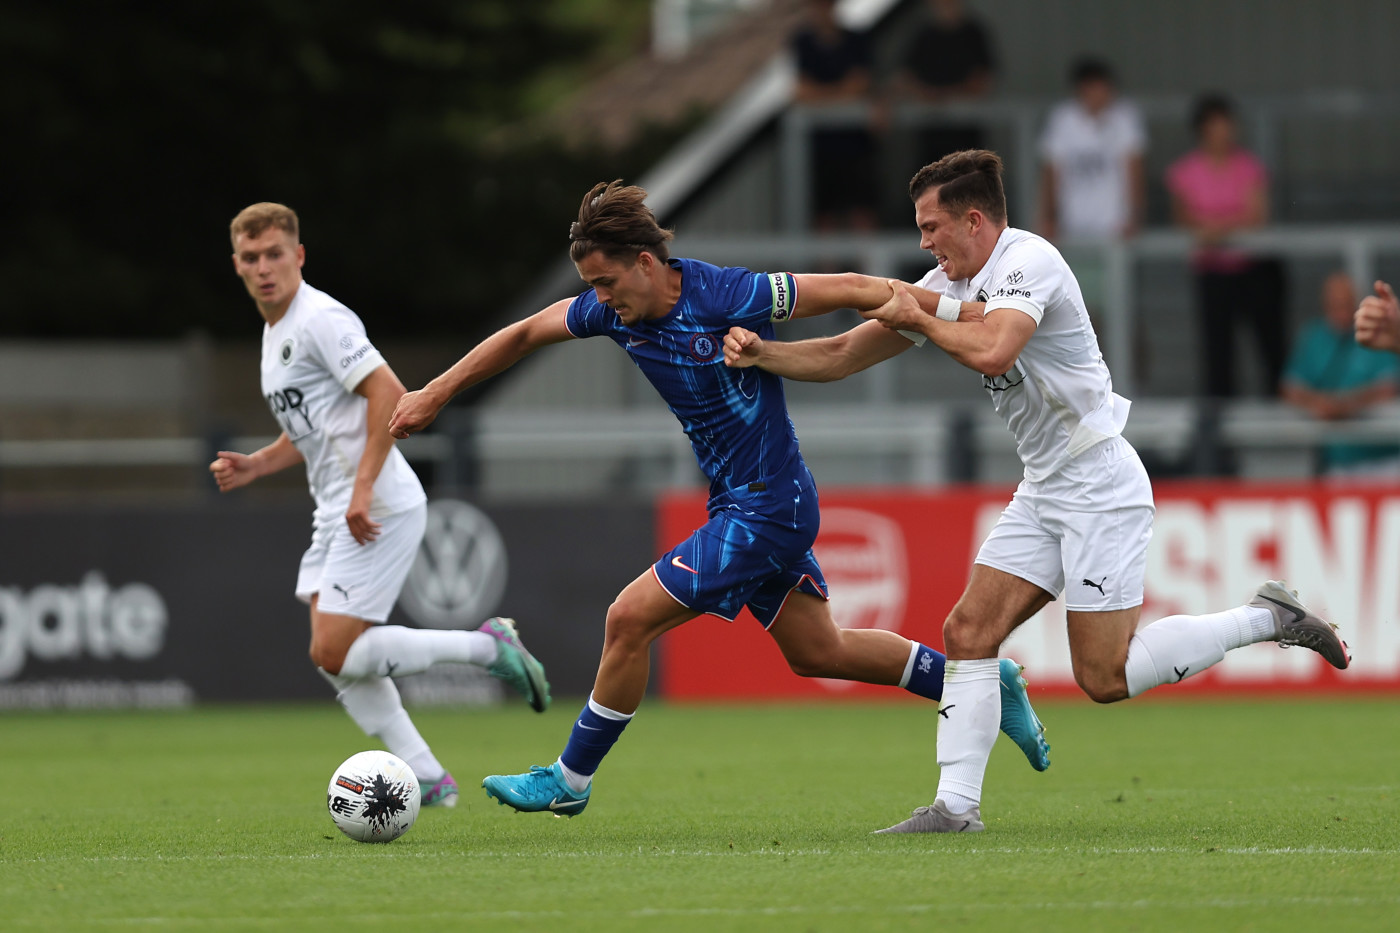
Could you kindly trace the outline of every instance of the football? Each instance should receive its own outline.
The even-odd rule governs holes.
[[[386,751],[372,750],[357,753],[336,768],[329,782],[327,804],[331,819],[345,835],[359,842],[386,843],[398,838],[412,827],[420,810],[421,792],[417,778],[407,763]]]

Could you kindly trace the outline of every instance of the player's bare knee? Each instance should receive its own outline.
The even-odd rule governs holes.
[[[945,621],[943,628],[944,642],[949,655],[962,658],[978,658],[995,656],[1000,645],[989,645],[986,634],[979,622],[961,610],[960,606],[955,606]]]
[[[822,677],[831,676],[837,665],[829,652],[807,650],[798,654],[784,655],[792,673],[802,677]]]
[[[650,643],[651,620],[635,610],[631,604],[620,599],[610,604],[606,617],[604,646],[605,650],[637,651],[646,649]]]
[[[322,669],[333,676],[339,674],[345,659],[345,651],[313,642],[310,647],[308,653],[313,665]]]
[[[1128,698],[1128,694],[1125,676],[1120,672],[1116,674],[1109,671],[1095,670],[1097,671],[1075,671],[1076,682],[1089,698],[1098,703],[1105,704],[1116,702]]]

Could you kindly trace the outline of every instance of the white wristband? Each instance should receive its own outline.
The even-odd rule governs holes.
[[[945,293],[941,294],[936,313],[936,317],[941,320],[952,322],[956,322],[960,316],[962,300],[954,299]]]

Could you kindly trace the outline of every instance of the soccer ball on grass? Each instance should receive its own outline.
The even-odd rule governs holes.
[[[415,774],[405,762],[386,751],[372,750],[354,754],[336,769],[330,780],[327,804],[331,818],[344,834],[359,842],[389,842],[404,834],[414,824],[420,808],[421,790]]]

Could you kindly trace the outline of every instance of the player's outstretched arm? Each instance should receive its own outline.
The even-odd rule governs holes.
[[[1035,331],[1036,320],[1016,308],[993,308],[984,315],[979,312],[967,320],[948,321],[927,313],[920,301],[903,283],[895,282],[891,299],[877,309],[862,312],[862,316],[891,330],[922,334],[960,363],[985,375],[1001,375],[1009,370]]]
[[[765,340],[746,328],[732,327],[725,339],[725,364],[734,368],[757,366],[782,377],[799,381],[820,382],[836,381],[896,355],[912,346],[912,341],[873,322],[860,325],[840,335],[794,342]]]
[[[936,315],[941,311],[947,320],[971,321],[981,319],[984,304],[946,299],[939,293],[895,280],[854,273],[835,274],[806,274],[794,276],[797,298],[793,318],[810,317],[846,308],[862,312],[874,310],[890,300],[895,285],[900,285],[913,295],[919,306],[929,315]]]
[[[463,390],[503,371],[539,348],[573,338],[564,322],[571,300],[566,298],[533,315],[504,328],[480,343],[449,369],[418,390],[406,393],[400,398],[389,422],[389,433],[396,438],[404,438],[427,427],[451,398]]]
[[[210,464],[209,468],[221,492],[227,492],[249,484],[259,478],[281,470],[303,461],[302,456],[284,432],[273,442],[250,455],[231,451],[219,451],[215,460]]]
[[[793,317],[797,318],[817,316],[845,308],[860,310],[877,307],[887,301],[891,292],[890,280],[856,273],[833,274],[801,274],[793,276],[796,288],[796,301]]]
[[[1375,284],[1375,294],[1362,300],[1354,319],[1356,341],[1366,347],[1400,353],[1400,302],[1387,282],[1377,280]]]

